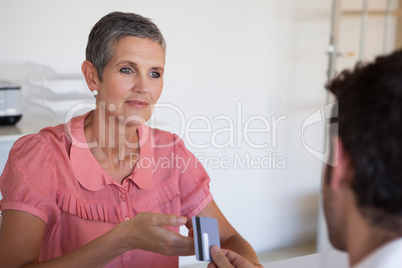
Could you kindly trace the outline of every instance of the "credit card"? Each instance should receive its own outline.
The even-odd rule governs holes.
[[[196,259],[200,261],[211,261],[210,252],[210,248],[214,245],[220,246],[220,239],[217,219],[213,218],[202,217],[192,216],[192,221],[194,237],[194,242],[196,255]]]

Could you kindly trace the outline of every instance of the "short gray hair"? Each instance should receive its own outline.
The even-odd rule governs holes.
[[[102,82],[102,75],[105,67],[113,56],[114,45],[122,38],[128,36],[133,36],[141,38],[147,38],[160,44],[163,50],[166,51],[166,43],[158,27],[149,19],[137,14],[132,13],[112,12],[101,18],[94,26],[90,32],[86,49],[86,60],[91,61],[97,70],[99,78]]]

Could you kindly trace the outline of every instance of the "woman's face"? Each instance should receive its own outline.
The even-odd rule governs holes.
[[[99,109],[105,109],[105,115],[111,119],[110,116],[115,116],[117,120],[122,121],[126,124],[141,124],[148,120],[152,114],[154,105],[160,97],[163,86],[163,80],[165,53],[160,44],[146,38],[140,38],[129,36],[121,39],[114,47],[114,51],[113,56],[104,68],[103,77],[103,81],[99,83],[97,100]]]

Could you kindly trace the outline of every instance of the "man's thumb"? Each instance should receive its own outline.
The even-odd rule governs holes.
[[[213,261],[217,267],[222,268],[233,268],[233,267],[226,256],[223,252],[218,246],[215,245],[211,247],[211,254]]]

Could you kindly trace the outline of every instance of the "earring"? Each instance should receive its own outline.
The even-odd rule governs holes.
[[[98,94],[98,91],[97,90],[93,90],[92,92],[95,98]]]

